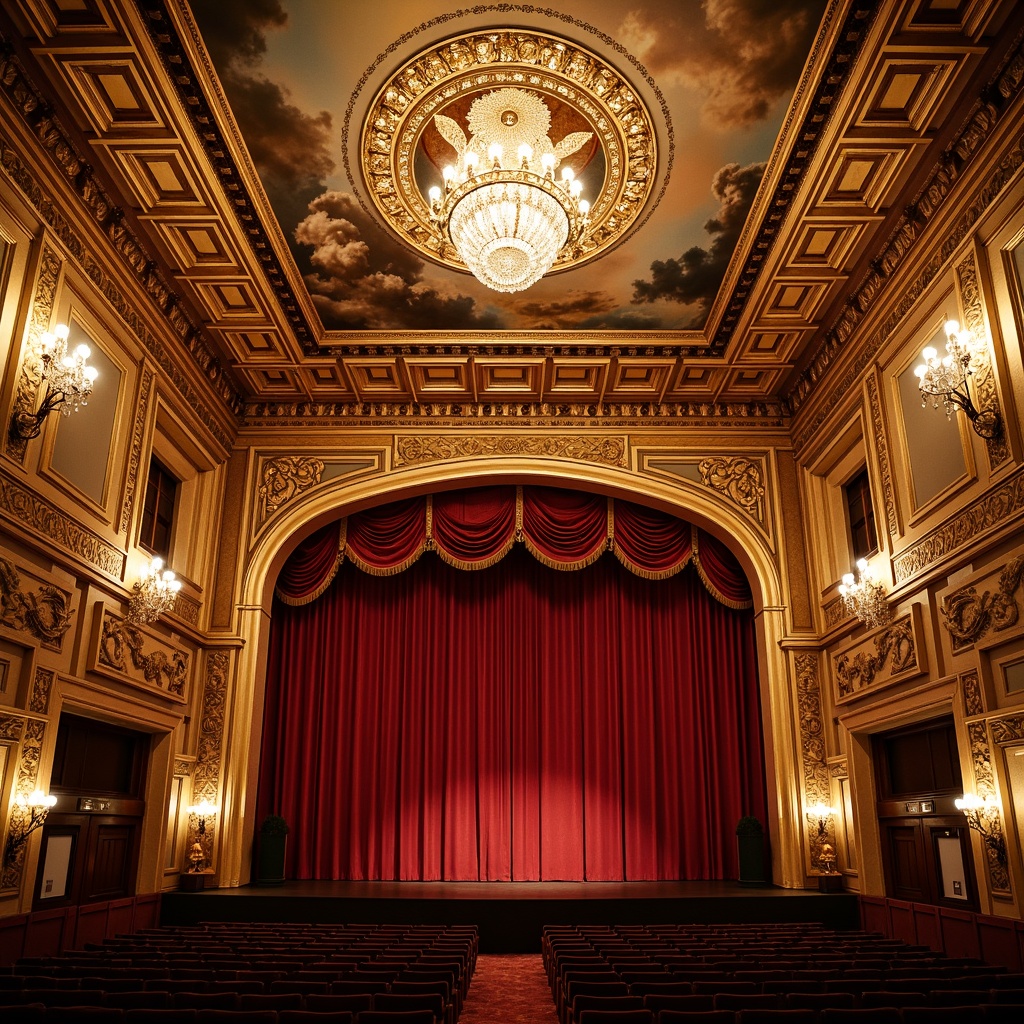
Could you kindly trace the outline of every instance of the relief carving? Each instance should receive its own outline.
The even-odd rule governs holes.
[[[137,674],[141,674],[142,680],[147,686],[183,699],[188,670],[189,652],[166,645],[164,650],[145,651],[146,638],[138,628],[129,625],[116,616],[103,611],[101,633],[96,663],[117,673],[128,681],[138,684]]]
[[[883,499],[889,536],[896,537],[899,532],[895,495],[887,442],[887,434],[883,420],[882,406],[879,395],[876,375],[870,374],[866,379],[868,399],[874,430],[874,445],[878,460],[882,485]]]
[[[701,460],[698,466],[703,484],[723,494],[763,525],[765,491],[761,469],[757,462],[743,457],[714,457]]]
[[[44,715],[48,714],[50,698],[56,673],[48,669],[37,667],[34,676],[28,704],[28,710],[35,714]]]
[[[142,374],[138,404],[133,426],[132,439],[128,462],[128,470],[120,526],[122,533],[128,529],[134,503],[141,460],[144,423],[154,377],[153,371],[145,369]]]
[[[71,624],[71,594],[48,584],[41,585],[35,593],[20,591],[20,576],[11,561],[0,555],[0,624],[21,632],[26,632],[39,639],[43,646],[57,651],[61,650],[64,637]]]
[[[325,463],[320,459],[298,456],[283,456],[268,460],[263,467],[261,483],[258,492],[260,503],[260,523],[264,522],[282,506],[313,486],[320,483]]]
[[[25,721],[22,717],[11,715],[0,715],[0,740],[8,740],[15,741],[20,740]]]
[[[225,651],[216,651],[207,653],[203,698],[200,721],[197,755],[192,775],[193,779],[192,791],[194,800],[198,802],[206,800],[215,806],[219,804],[219,795],[227,700],[229,657]],[[215,850],[216,814],[205,819],[204,850]],[[198,822],[193,814],[189,818],[187,843],[190,848],[198,839]]]
[[[996,788],[985,722],[971,722],[967,727],[974,770],[977,795],[983,800],[996,797]],[[990,881],[993,892],[1010,893],[1011,889],[1008,871],[1005,865],[1000,863],[996,848],[1001,842],[1005,851],[1005,843],[1001,823],[1001,815],[994,811],[989,817],[986,823],[990,835],[994,841],[984,843],[987,864]]]
[[[855,653],[848,651],[834,657],[834,671],[836,676],[839,700],[846,699],[872,686],[879,686],[892,681],[895,676],[918,669],[913,623],[911,615],[902,616],[873,636],[869,641],[857,644],[862,648]],[[862,649],[873,642],[873,652]]]
[[[36,789],[46,724],[42,721],[30,720],[24,722],[21,738],[22,742],[21,755],[14,790],[15,794],[27,796]],[[0,875],[0,890],[19,888],[27,846],[23,843],[17,849],[13,858],[3,863]]]
[[[998,744],[1006,744],[1024,740],[1024,715],[1011,715],[989,721],[994,741]]]
[[[977,642],[990,630],[999,632],[1017,624],[1020,612],[1014,594],[1024,577],[1024,556],[1017,556],[1008,563],[999,575],[997,593],[986,590],[979,596],[975,586],[967,586],[944,598],[940,610],[944,624],[951,637],[954,651],[959,651]]]
[[[626,463],[626,443],[622,437],[488,435],[467,437],[428,436],[417,435],[396,438],[395,464],[399,465],[487,456],[534,456],[570,459],[623,467]]]
[[[985,709],[983,692],[979,675],[975,669],[961,675],[960,680],[963,690],[965,709],[965,714],[969,717],[980,715],[984,713]]]
[[[820,803],[831,805],[831,776],[827,759],[818,671],[818,655],[803,653],[796,656],[797,695],[804,788],[805,807]],[[825,841],[835,846],[834,826],[831,820],[823,838],[818,830],[807,828],[811,865],[818,865],[821,860],[821,847]]]

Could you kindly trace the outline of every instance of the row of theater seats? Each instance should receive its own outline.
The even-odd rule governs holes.
[[[544,929],[542,944],[545,966],[561,1024],[762,1024],[791,1021],[813,1024],[838,1024],[843,1021],[894,1024],[1024,1022],[1024,976],[973,959],[944,957],[925,947],[913,946],[872,933],[833,930],[816,923],[790,924],[641,926],[549,926]]]
[[[336,925],[212,922],[194,926],[164,927],[119,937],[59,956],[22,958],[0,975],[0,1020],[5,1024],[44,1019],[48,1024],[103,1021],[145,1024],[302,1024],[457,1024],[476,962],[479,942],[475,926]]]

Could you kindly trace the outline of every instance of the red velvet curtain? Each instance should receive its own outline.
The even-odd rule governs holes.
[[[432,556],[411,564],[400,576],[370,575],[344,565],[321,598],[302,608],[274,603],[258,811],[282,813],[290,822],[288,874],[297,879],[602,880],[731,878],[737,875],[734,824],[745,813],[765,817],[764,772],[752,614],[714,601],[693,570],[650,581],[606,557],[577,572],[558,572],[538,563],[518,547],[485,571],[465,573]],[[438,504],[421,503],[431,535],[455,561],[480,563],[480,551],[510,549],[519,513],[526,531],[528,501],[509,501],[507,489],[495,488],[444,498],[449,520],[441,530]],[[607,503],[570,494],[561,502],[548,495],[532,511],[553,521],[582,563],[589,559]],[[613,540],[644,562],[638,537],[659,545],[658,564],[686,563],[689,551],[660,513],[622,517],[615,502]],[[413,541],[413,502],[386,508],[372,535],[393,550],[371,552],[378,563],[407,565],[427,544]],[[486,534],[486,544],[473,542],[470,520]],[[346,547],[353,542],[353,515],[347,525]],[[372,534],[360,527],[360,545]]]

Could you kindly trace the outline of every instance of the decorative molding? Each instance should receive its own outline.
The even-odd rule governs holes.
[[[717,456],[700,460],[698,467],[702,483],[725,496],[762,525],[764,524],[764,501],[765,491],[761,466],[755,461],[746,457]]]
[[[148,367],[143,367],[141,377],[138,403],[132,431],[132,439],[128,461],[128,470],[121,517],[120,530],[124,533],[128,528],[132,513],[140,468],[144,434],[145,420],[150,402],[150,395],[155,375]]]
[[[872,440],[879,467],[887,526],[890,538],[895,538],[900,532],[892,473],[887,441],[888,433],[886,429],[882,404],[879,393],[877,375],[869,372],[865,379],[869,407],[874,434]]]
[[[833,655],[833,672],[836,682],[836,703],[840,704],[861,696],[868,690],[877,690],[919,674],[927,667],[919,663],[917,635],[920,631],[920,613],[918,605],[914,605],[911,612],[855,641],[844,650]]]
[[[1024,82],[1024,36],[1018,36],[999,70],[980,91],[980,99],[957,137],[947,146],[914,205],[909,206],[832,326],[828,329],[810,365],[801,374],[786,396],[791,409],[796,412],[826,375],[885,285],[906,261],[908,253],[938,212],[971,160],[991,136]],[[857,385],[867,367],[895,329],[920,298],[1007,183],[1024,163],[1024,138],[1018,134],[1011,149],[992,167],[926,262],[925,268],[893,306],[890,315],[859,351],[840,380],[836,381],[814,416],[802,428],[793,441],[798,452],[819,432],[826,420],[852,387]]]
[[[986,723],[982,721],[968,723],[967,728],[974,771],[976,793],[983,800],[997,797],[994,772],[992,766]],[[989,877],[992,890],[1004,894],[1011,893],[1011,888],[1009,874],[1006,866],[999,863],[997,853],[992,844],[986,842],[984,846]],[[995,839],[1002,839],[1005,844],[1000,813],[991,815],[987,824],[990,835]]]
[[[975,717],[985,713],[984,693],[979,674],[976,669],[972,669],[967,672],[963,673],[959,677],[963,693],[965,712],[966,717]]]
[[[853,617],[847,608],[841,596],[835,596],[823,605],[826,631],[830,631],[842,622],[848,619],[852,620]]]
[[[994,742],[998,745],[1002,745],[1024,741],[1024,714],[1005,716],[990,720],[989,724]]]
[[[261,525],[284,505],[321,481],[325,463],[321,459],[302,456],[280,456],[268,460],[263,464],[258,492],[259,506],[257,514],[258,524]]]
[[[128,625],[120,616],[112,613],[101,605],[97,605],[98,635],[90,668],[107,676],[181,703],[187,703],[186,686],[188,681],[190,653],[150,634],[144,634],[140,628]],[[146,649],[148,641],[152,645],[150,650]]]
[[[11,741],[20,741],[25,723],[25,719],[16,715],[4,714],[0,716],[0,740]]]
[[[21,755],[14,787],[14,794],[28,796],[37,788],[42,746],[47,723],[37,720],[26,720],[21,731]],[[16,889],[20,887],[24,863],[27,852],[27,844],[20,844],[13,858],[4,863],[0,872],[0,890],[9,889]]]
[[[397,401],[318,403],[248,402],[243,409],[244,426],[308,427],[312,424],[335,425],[342,418],[349,425],[381,426],[381,421],[397,426],[406,424],[421,429],[426,422],[431,428],[476,426],[485,421],[492,426],[517,426],[526,418],[536,425],[607,428],[609,419],[614,418],[618,425],[644,427],[661,425],[706,427],[710,419],[719,427],[785,427],[788,422],[788,410],[785,403],[771,399],[763,401],[719,403],[713,402],[620,402],[600,401],[571,403],[529,402],[431,402]],[[457,352],[460,346],[432,346],[431,351],[445,349]],[[537,347],[534,354],[543,355],[551,346]]]
[[[173,777],[191,777],[195,767],[195,759],[188,757],[176,757],[173,762],[172,773]]]
[[[990,346],[986,327],[975,253],[973,249],[955,268],[965,327],[972,331],[975,338],[984,343],[983,350],[974,353],[971,362],[971,369],[977,396],[977,406],[979,410],[993,410],[1001,415],[1001,411],[990,356]],[[1005,430],[1000,430],[997,436],[985,439],[990,466],[995,468],[1011,457]]]
[[[831,805],[831,775],[827,759],[821,696],[818,673],[819,659],[815,653],[799,653],[795,660],[797,695],[803,777],[804,806],[809,807],[819,803]],[[820,862],[822,843],[816,829],[807,828],[809,862],[812,866]],[[830,822],[825,840],[835,847],[834,823]]]
[[[844,757],[840,758],[830,759],[828,763],[829,773],[833,779],[847,779],[849,775],[848,760]]]
[[[35,593],[22,591],[20,576],[12,562],[0,555],[0,624],[14,630],[27,633],[39,640],[42,646],[58,652],[62,649],[64,638],[71,624],[71,592],[62,590],[51,584],[41,583]]]
[[[942,620],[951,638],[954,653],[958,653],[982,639],[988,631],[1001,632],[1017,624],[1020,617],[1020,609],[1014,596],[1024,577],[1024,556],[1018,554],[999,573],[997,589],[994,594],[987,588],[979,597],[976,585],[968,585],[944,597],[940,607]]]
[[[172,614],[176,617],[194,628],[198,626],[199,615],[202,603],[179,591],[172,609]]]
[[[15,480],[0,467],[0,515],[31,529],[35,533],[74,555],[88,562],[109,575],[119,579],[123,573],[125,562],[124,553],[103,541],[100,537],[85,529],[64,513]]]
[[[56,674],[53,670],[37,667],[34,674],[28,704],[28,710],[33,713],[46,716],[49,712],[49,706],[52,689]]]
[[[28,326],[25,352],[34,354],[38,341],[51,324],[62,263],[57,253],[48,245],[43,245],[32,303],[31,319]],[[35,410],[42,379],[38,360],[25,358],[19,378],[12,408],[12,415]],[[28,443],[27,439],[13,437],[5,430],[7,456],[20,464],[24,463]],[[2,71],[2,59],[0,59],[0,71]]]
[[[225,730],[227,726],[227,702],[229,655],[223,651],[211,651],[206,653],[206,671],[200,717],[198,747],[193,774],[192,797],[197,803],[206,800],[218,807]],[[215,850],[215,834],[217,815],[206,820],[207,850]],[[196,824],[190,815],[187,845],[190,849],[198,837]]]
[[[157,272],[156,263],[126,224],[123,211],[112,202],[86,159],[78,155],[64,127],[28,77],[6,39],[0,33],[0,85],[12,107],[18,111],[70,189],[78,196],[89,216],[98,224],[132,278],[150,297],[158,313],[193,358],[202,376],[235,416],[242,402],[229,374],[202,333],[192,321],[183,302]],[[12,141],[0,135],[0,166],[26,197],[147,350],[152,354],[176,389],[227,451],[233,442],[161,342],[147,328],[136,301],[129,301],[64,217],[63,203],[46,194],[20,155],[15,152]]]
[[[626,438],[619,436],[541,435],[512,435],[477,435],[473,436],[417,435],[400,436],[395,439],[395,465],[413,464],[492,456],[530,456],[565,459],[615,466],[626,466]]]
[[[909,580],[920,571],[951,556],[956,550],[976,540],[982,534],[1018,516],[1024,506],[1024,467],[1018,469],[998,487],[986,493],[964,508],[950,520],[896,557],[893,562],[895,581],[898,585]]]

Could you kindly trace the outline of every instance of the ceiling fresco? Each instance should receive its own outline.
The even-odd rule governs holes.
[[[440,7],[404,0],[357,4],[320,0],[191,0],[193,16],[278,224],[322,324],[329,331],[689,331],[704,328],[749,215],[826,6],[822,0],[569,0],[555,10],[525,4]],[[478,94],[501,87],[506,72],[554,68],[566,80],[599,90],[622,87],[649,119],[650,151],[628,224],[584,262],[553,272],[525,291],[509,295],[489,290],[464,271],[438,260],[394,225],[376,201],[363,143],[387,84],[413,79],[407,95],[416,96],[431,71],[421,55],[434,54],[444,74],[498,73],[480,86]],[[575,156],[586,194],[599,197],[608,192],[608,168],[590,145]],[[435,129],[422,131],[414,155],[416,178],[429,177],[448,154]],[[578,112],[554,100],[551,133],[553,142],[580,128]],[[464,126],[469,99],[463,95],[442,110]],[[546,51],[537,40],[557,40]]]

